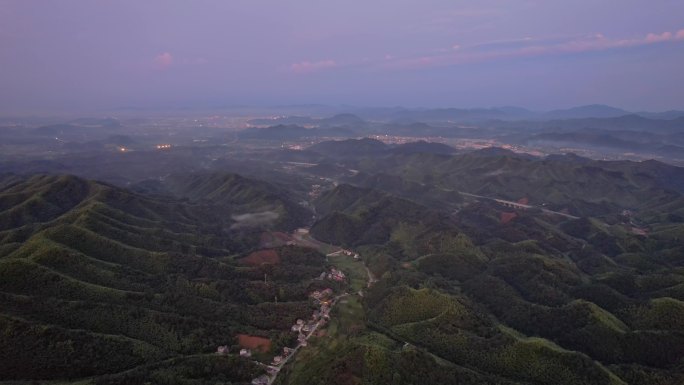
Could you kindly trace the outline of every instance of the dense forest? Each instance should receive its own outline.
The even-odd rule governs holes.
[[[371,383],[422,383],[397,364],[412,356],[411,367],[428,365],[426,361],[435,361],[435,367],[424,375],[422,382],[467,383],[594,384],[677,384],[684,381],[684,269],[681,211],[681,186],[668,177],[682,172],[678,168],[650,163],[576,161],[572,158],[541,159],[504,153],[454,156],[419,154],[398,160],[395,156],[354,160],[355,167],[395,172],[394,177],[408,182],[368,190],[367,178],[354,178],[319,197],[317,202],[321,216],[311,230],[319,239],[358,249],[369,269],[380,279],[362,298],[367,330],[360,336],[345,340],[342,353],[320,358],[336,371],[314,382],[347,384],[379,374]],[[514,200],[521,198],[541,208],[510,208],[493,200],[464,197],[468,203],[446,202],[441,206],[425,200],[409,199],[411,183],[429,181],[439,187]],[[368,346],[367,339],[381,335],[390,340],[383,348]],[[469,373],[450,380],[449,373],[461,370]],[[306,377],[294,372],[293,379]]]
[[[311,315],[307,286],[325,268],[323,256],[313,250],[284,245],[273,250],[280,257],[278,266],[242,263],[242,257],[258,247],[263,227],[236,226],[242,214],[266,209],[282,213],[270,226],[288,231],[303,213],[284,195],[277,200],[277,190],[264,188],[264,183],[230,175],[204,176],[189,182],[197,190],[198,179],[213,187],[206,197],[194,193],[191,200],[159,195],[146,195],[75,177],[38,175],[25,178],[9,174],[1,179],[0,204],[0,310],[0,371],[3,380],[64,380],[90,378],[98,384],[123,383],[207,383],[224,382],[247,383],[264,370],[248,359],[232,355],[220,358],[214,354],[219,345],[229,345],[234,352],[240,350],[236,337],[239,333],[268,337],[278,350],[291,339],[289,329],[296,319]]]

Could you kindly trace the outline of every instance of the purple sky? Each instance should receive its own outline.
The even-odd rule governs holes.
[[[297,104],[304,103],[423,107],[473,107],[514,105],[540,110],[595,103],[603,103],[634,110],[684,109],[684,1],[680,0],[414,0],[285,0],[171,1],[167,0],[0,0],[0,112],[72,109],[96,109],[135,106],[146,107]]]

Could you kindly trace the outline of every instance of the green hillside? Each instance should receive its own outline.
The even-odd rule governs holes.
[[[407,223],[423,226],[422,233],[427,237],[439,237],[439,232],[454,229],[447,217],[438,212],[409,200],[393,196],[376,190],[359,188],[350,185],[342,184],[322,195],[315,203],[318,213],[325,214],[312,226],[311,231],[314,236],[323,241],[335,244],[354,246],[365,244],[384,244],[396,235],[396,231],[402,224]]]
[[[684,384],[684,216],[678,169],[652,162],[601,162],[575,157],[536,158],[498,149],[456,154],[385,150],[374,152],[379,143],[365,141],[356,155],[350,155],[357,141],[323,144],[338,147],[334,159],[317,168],[306,162],[283,166],[294,175],[292,184],[261,181],[229,173],[172,174],[123,188],[70,176],[0,176],[0,372],[4,381],[115,384],[175,383],[182,384],[246,383],[262,372],[264,368],[237,356],[239,333],[270,339],[272,350],[254,356],[265,363],[285,346],[296,346],[297,334],[289,330],[295,321],[312,317],[311,291],[332,287],[336,292],[330,317],[277,375],[275,384],[609,384]],[[300,244],[332,252],[339,245],[352,251],[328,256],[294,245],[259,251],[259,244]],[[337,283],[316,277],[333,267],[347,274]],[[232,353],[223,357],[214,353],[219,345],[228,345]],[[496,199],[521,200],[522,207]],[[290,230],[311,225],[309,233]],[[326,175],[326,164],[335,174]]]
[[[665,197],[679,194],[655,187],[659,183],[653,180],[628,181],[629,177],[607,169],[593,171],[578,167],[573,174],[557,174],[554,179],[597,177],[595,189],[622,180],[632,187],[614,194],[620,205],[634,202],[634,217],[622,214],[573,219],[536,210],[518,210],[486,200],[465,202],[448,214],[375,190],[342,185],[323,194],[317,201],[323,214],[310,232],[325,241],[353,247],[360,252],[367,266],[381,280],[365,292],[361,301],[366,329],[338,346],[340,350],[309,358],[307,365],[325,365],[336,370],[312,375],[320,383],[355,383],[336,380],[334,375],[376,383],[421,383],[395,364],[412,354],[413,365],[433,368],[424,377],[427,382],[461,383],[592,384],[677,384],[684,381],[684,331],[680,322],[684,267],[679,225],[666,215],[654,218],[649,226],[639,221],[644,212],[664,213],[677,206],[678,199],[668,202]],[[483,159],[478,162],[484,168],[491,161],[503,168],[502,178],[510,178],[511,170],[534,166],[527,159],[494,156],[494,160]],[[554,187],[550,187],[586,204],[592,193],[590,188],[584,196],[574,189],[586,190],[585,186]],[[558,165],[538,164],[537,176],[550,176]],[[288,378],[296,384],[307,369],[297,364]],[[460,371],[462,380],[442,380],[444,375]],[[646,235],[631,231],[635,226],[649,227]],[[404,178],[410,178],[411,162],[403,165]],[[650,189],[658,198],[648,199],[646,193]],[[529,184],[543,183],[525,176]],[[378,334],[390,340],[378,342]]]
[[[659,199],[671,200],[677,197],[675,190],[681,190],[681,186],[670,179],[684,176],[678,169],[662,164],[642,164],[631,162],[573,162],[560,159],[543,159],[514,155],[487,155],[476,152],[451,156],[420,153],[376,158],[366,158],[358,162],[355,168],[371,173],[381,170],[385,173],[400,176],[407,182],[429,183],[447,190],[454,190],[504,199],[516,200],[526,197],[534,205],[544,205],[556,210],[566,210],[575,215],[602,215],[618,212],[623,208],[638,209]]]
[[[213,195],[193,201],[134,193],[102,183],[66,176],[37,176],[28,177],[6,176],[0,184],[0,320],[0,371],[2,380],[84,380],[97,383],[137,383],[191,380],[198,384],[219,381],[247,383],[263,370],[250,361],[235,356],[217,357],[213,353],[219,345],[229,345],[235,351],[238,333],[260,335],[275,341],[275,349],[290,338],[289,329],[294,320],[310,314],[306,291],[308,283],[324,268],[323,256],[305,249],[287,247],[277,250],[282,259],[277,266],[259,265],[251,267],[240,264],[238,259],[256,248],[263,226],[286,226],[276,223],[235,226],[236,216],[244,213],[249,202],[270,203],[291,220],[292,227],[299,213],[289,213],[285,205],[262,194],[262,202],[249,196],[263,190],[262,183],[239,177],[227,178]],[[245,194],[238,198],[230,192],[238,190]]]
[[[194,202],[208,202],[215,205],[229,207],[236,212],[249,213],[272,211],[278,214],[277,225],[292,229],[309,219],[310,215],[306,210],[297,204],[294,195],[287,190],[269,183],[244,177],[237,174],[212,173],[208,174],[172,175],[163,181],[163,185],[174,195],[183,198],[188,198]]]

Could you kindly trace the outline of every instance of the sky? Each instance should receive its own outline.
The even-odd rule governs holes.
[[[636,111],[684,109],[684,1],[680,0],[303,0],[52,0],[0,0],[0,112],[115,109],[124,107],[147,108],[209,108],[240,105],[260,106],[306,104],[425,107],[472,107],[515,106],[543,110],[601,103]]]

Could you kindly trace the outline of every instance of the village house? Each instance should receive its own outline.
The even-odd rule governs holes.
[[[290,355],[290,354],[295,350],[288,347],[284,347],[283,350],[283,356],[286,357]]]
[[[226,345],[222,346],[218,346],[217,350],[217,354],[221,355],[225,355],[229,353],[229,347]]]
[[[247,349],[241,349],[239,355],[242,357],[251,357],[251,350]]]
[[[345,277],[346,277],[344,273],[341,271],[335,268],[331,268],[330,272],[327,276],[328,279],[334,280],[339,282],[344,281]]]
[[[280,365],[282,363],[283,359],[283,357],[281,356],[275,356],[273,359],[272,364],[275,365]]]
[[[356,260],[360,259],[359,258],[359,254],[354,252],[353,251],[344,249],[342,252],[344,255],[352,257]]]

